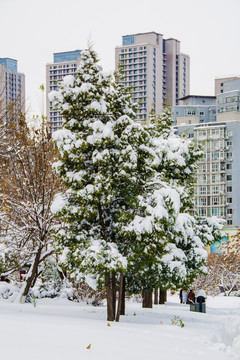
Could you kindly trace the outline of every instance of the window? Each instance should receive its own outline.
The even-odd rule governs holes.
[[[128,36],[123,36],[122,39],[122,43],[123,47],[125,45],[130,45],[134,44],[134,35],[126,35]]]
[[[232,168],[232,163],[227,163],[226,165],[226,169],[229,170],[233,169]]]
[[[219,197],[213,197],[212,200],[212,205],[219,205]]]
[[[206,184],[206,175],[202,174],[201,176],[200,174],[198,178],[199,184]]]
[[[228,199],[227,197],[227,202],[228,204],[232,204],[232,198],[230,196]]]
[[[219,170],[219,163],[213,163],[212,166],[212,172],[218,172]]]
[[[219,176],[219,174],[215,174],[213,175],[212,176],[212,183],[218,183],[220,179]]]
[[[205,174],[206,170],[206,164],[200,164],[199,167],[199,172],[204,172]]]
[[[227,181],[232,181],[232,175],[227,175]]]
[[[232,225],[232,220],[227,220],[227,225]]]
[[[206,197],[200,197],[199,200],[199,206],[206,206]]]
[[[198,138],[201,139],[205,139],[207,134],[205,130],[201,130],[199,131],[198,132]]]
[[[226,155],[227,159],[232,159],[232,152],[228,152]]]
[[[186,115],[196,115],[196,111],[192,110],[187,110],[186,113]]]
[[[215,138],[219,138],[220,134],[220,133],[219,129],[212,129],[212,137]]]
[[[205,217],[206,215],[206,208],[199,208],[199,216]]]
[[[227,214],[232,214],[233,213],[233,209],[229,208],[231,209],[227,209]]]
[[[232,186],[227,186],[227,192],[232,192]]]
[[[228,137],[232,137],[232,130],[227,130],[227,135]]]
[[[202,186],[200,186],[199,189],[199,194],[202,195],[206,194],[206,187]]]
[[[213,186],[212,189],[212,194],[219,194],[219,186]]]
[[[212,210],[212,216],[219,216],[220,212],[219,213],[219,208],[215,207],[213,207]]]

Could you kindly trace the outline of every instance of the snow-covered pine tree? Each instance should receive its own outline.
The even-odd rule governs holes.
[[[208,219],[204,220],[204,227],[201,221],[194,214],[193,196],[195,172],[197,161],[201,155],[200,149],[193,144],[191,140],[174,134],[173,126],[170,109],[166,109],[160,117],[156,117],[151,114],[151,121],[148,129],[152,137],[152,149],[154,149],[156,155],[155,162],[151,163],[155,171],[155,177],[145,201],[149,202],[149,206],[153,198],[153,194],[160,190],[168,195],[167,201],[164,206],[167,211],[167,218],[162,219],[165,223],[158,224],[158,230],[162,228],[163,231],[158,233],[158,244],[165,238],[169,239],[163,243],[164,247],[161,252],[155,252],[154,246],[158,245],[150,238],[153,234],[151,227],[150,233],[141,233],[141,239],[145,237],[151,241],[146,248],[147,240],[142,241],[143,248],[139,252],[133,251],[134,256],[137,255],[134,261],[130,261],[128,268],[127,279],[131,288],[135,291],[145,290],[145,292],[152,292],[153,288],[159,287],[164,288],[175,288],[184,284],[191,283],[196,276],[205,270],[205,262],[207,254],[206,250],[206,246],[212,241],[219,238],[222,226],[217,219],[212,220]],[[157,225],[157,218],[153,220]],[[146,184],[145,191],[147,188],[148,184]],[[136,240],[132,243],[137,244]]]
[[[65,221],[65,228],[59,230],[56,236],[60,247],[66,250],[66,259],[69,265],[69,269],[77,275],[96,277],[96,281],[102,281],[104,276],[107,290],[108,320],[115,320],[115,273],[127,268],[126,258],[118,248],[119,226],[120,214],[123,222],[127,220],[123,217],[121,201],[123,205],[126,197],[126,187],[122,186],[127,180],[127,171],[132,167],[131,152],[126,141],[118,140],[122,137],[123,128],[128,126],[130,119],[116,123],[114,110],[107,100],[114,96],[111,86],[110,77],[102,72],[95,52],[90,49],[81,53],[81,62],[75,78],[67,76],[58,92],[50,93],[50,98],[62,112],[64,119],[63,128],[54,134],[62,159],[55,166],[58,172],[69,189],[65,194],[59,194],[52,207],[53,212],[63,217]]]
[[[50,93],[50,99],[64,116],[63,128],[54,134],[61,157],[55,165],[57,171],[69,189],[64,193],[57,196],[52,207],[53,212],[64,218],[65,226],[55,233],[59,246],[64,252],[70,271],[80,275],[95,276],[100,282],[104,275],[107,290],[108,308],[108,320],[115,319],[114,290],[115,274],[120,273],[127,268],[127,260],[134,261],[142,250],[151,252],[155,259],[161,255],[167,238],[164,234],[164,230],[167,226],[167,219],[174,206],[174,200],[169,198],[174,195],[171,188],[162,182],[160,188],[154,186],[155,170],[151,164],[156,160],[156,155],[152,147],[149,132],[140,125],[133,121],[134,111],[130,101],[130,95],[117,76],[112,84],[110,78],[103,74],[97,63],[96,55],[91,49],[82,53],[80,66],[75,77],[66,77],[58,92]]]
[[[196,179],[196,170],[203,151],[190,139],[183,135],[179,135],[175,134],[170,109],[166,108],[160,118],[153,121],[153,129],[156,133],[161,129],[159,133],[163,135],[164,138],[169,140],[165,144],[161,137],[159,138],[155,136],[164,147],[157,146],[161,153],[162,159],[161,166],[157,169],[163,173],[166,168],[164,178],[167,178],[181,189],[181,208],[174,227],[170,230],[173,235],[174,243],[170,245],[173,250],[177,245],[178,251],[178,256],[175,255],[171,260],[182,263],[180,267],[173,267],[169,255],[174,252],[170,251],[167,257],[167,262],[163,263],[163,269],[160,276],[163,286],[174,288],[190,285],[198,275],[206,271],[205,265],[207,257],[206,249],[209,244],[220,239],[223,234],[221,230],[223,227],[224,221],[215,217],[204,219],[199,218],[194,209],[194,186]],[[181,252],[183,256],[180,256]]]

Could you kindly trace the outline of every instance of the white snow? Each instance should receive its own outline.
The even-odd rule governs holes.
[[[1,342],[0,351],[1,359],[18,360],[32,359],[37,360],[52,360],[79,359],[88,360],[97,359],[112,360],[133,359],[142,360],[151,359],[184,360],[188,357],[197,360],[229,360],[239,359],[240,353],[240,298],[218,297],[207,299],[207,313],[200,313],[190,312],[189,305],[179,304],[178,295],[169,296],[167,305],[154,305],[154,309],[142,309],[140,303],[130,302],[126,303],[126,316],[122,316],[119,323],[111,322],[109,327],[106,318],[106,305],[95,307],[81,303],[76,303],[61,299],[46,299],[36,300],[36,307],[31,304],[22,304],[10,303],[5,300],[0,300],[0,316],[1,320],[0,335]],[[171,324],[174,318],[181,319],[184,324],[184,328]]]
[[[51,209],[52,213],[56,213],[62,210],[62,208],[66,206],[68,202],[67,201],[66,197],[64,197],[64,195],[60,193],[57,193],[55,197],[53,202],[51,206]]]
[[[64,77],[63,80],[63,84],[67,87],[72,87],[74,82],[74,76],[72,75],[68,75]]]
[[[54,103],[58,101],[61,102],[63,101],[63,96],[59,93],[61,92],[55,91],[51,91],[48,95],[48,97],[49,101]]]

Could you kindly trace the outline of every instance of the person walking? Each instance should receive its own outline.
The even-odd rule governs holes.
[[[206,293],[203,289],[199,289],[201,290],[197,291],[196,296],[197,303],[201,304],[200,305],[200,312],[202,312],[202,308],[203,308],[202,304],[205,303],[207,296],[206,297]]]
[[[182,300],[183,304],[187,304],[188,298],[188,292],[186,290],[182,289]]]
[[[179,296],[180,302],[182,305],[183,300],[182,299],[182,289],[180,289]]]
[[[190,304],[194,304],[195,302],[195,294],[192,289],[191,289],[188,294],[188,299],[187,303]]]

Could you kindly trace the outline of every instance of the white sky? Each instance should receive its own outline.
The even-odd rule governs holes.
[[[0,12],[1,16],[0,25],[0,57],[10,57],[18,60],[18,71],[26,74],[26,95],[31,104],[30,110],[35,114],[43,112],[44,97],[39,90],[39,86],[45,82],[45,65],[53,60],[53,53],[86,48],[90,37],[100,58],[105,72],[114,70],[115,52],[115,46],[120,45],[122,35],[153,31],[163,34],[165,38],[173,37],[181,41],[181,52],[188,54],[191,62],[190,75],[191,73],[190,93],[200,95],[214,95],[214,78],[223,76],[240,75],[240,44],[239,40],[240,30],[239,22],[240,6],[240,0],[145,0],[30,0],[0,0]]]

